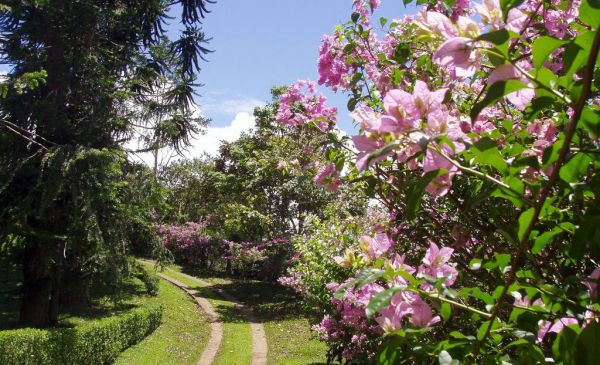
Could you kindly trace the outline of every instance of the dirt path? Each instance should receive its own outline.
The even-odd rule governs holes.
[[[211,365],[214,360],[222,342],[223,336],[223,324],[220,320],[218,315],[210,303],[205,298],[201,297],[197,291],[191,289],[185,284],[162,273],[157,273],[158,276],[172,284],[180,288],[193,297],[198,304],[206,314],[211,326],[211,331],[209,340],[201,356],[196,365]]]
[[[267,365],[267,357],[268,349],[266,337],[263,325],[260,322],[255,315],[249,308],[245,306],[236,298],[223,290],[212,288],[212,284],[193,276],[178,272],[178,274],[198,283],[203,286],[209,288],[228,301],[234,303],[236,308],[242,313],[251,326],[252,338],[252,358],[251,365]]]

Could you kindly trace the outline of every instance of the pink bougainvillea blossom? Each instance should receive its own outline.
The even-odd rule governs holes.
[[[465,78],[473,76],[479,68],[481,55],[478,50],[474,47],[472,39],[463,37],[454,37],[444,42],[435,52],[433,56],[433,62],[443,67],[447,67],[452,70],[451,74],[457,78]]]
[[[454,283],[458,275],[458,273],[456,269],[448,263],[454,250],[452,248],[444,247],[440,248],[434,243],[430,241],[430,245],[426,252],[426,254],[418,271],[421,274],[425,274],[434,278],[439,279],[445,278],[443,285],[450,286]],[[423,287],[426,291],[431,289],[430,283],[425,283]]]
[[[291,85],[287,91],[280,98],[280,105],[275,119],[281,124],[293,126],[300,126],[312,121],[323,130],[329,130],[337,121],[337,107],[326,106],[327,98],[316,91],[316,86],[314,82],[301,80]]]
[[[500,81],[517,80],[522,82],[529,87],[516,91],[506,95],[507,99],[520,110],[523,111],[535,96],[535,91],[531,82],[514,65],[506,64],[497,67],[490,75],[488,79],[488,84],[493,84]]]
[[[376,259],[380,257],[391,249],[393,245],[393,243],[390,239],[387,234],[381,233],[377,233],[373,238],[364,234],[361,238],[361,242],[364,246],[366,251],[371,259]]]
[[[381,129],[381,114],[375,111],[370,107],[364,104],[360,104],[351,114],[351,116],[354,120],[358,122],[361,128],[362,129],[367,132],[379,132]]]
[[[542,342],[545,336],[549,333],[554,333],[558,334],[563,330],[565,326],[568,326],[578,324],[577,318],[569,317],[563,317],[558,320],[554,323],[547,321],[540,321],[539,326],[539,330],[537,334],[537,341]]]
[[[338,190],[341,183],[340,174],[337,170],[334,164],[330,163],[323,166],[318,172],[314,179],[315,184],[324,187],[328,191],[334,191]]]
[[[372,152],[384,146],[384,141],[377,139],[372,139],[364,135],[359,135],[351,137],[358,152],[356,163],[356,166],[359,171],[364,171],[369,163],[375,163],[381,161],[385,159],[393,153],[389,152],[380,156],[373,158],[369,161],[369,157]]]

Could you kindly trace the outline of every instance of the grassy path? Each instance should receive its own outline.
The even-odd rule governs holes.
[[[192,289],[185,284],[162,273],[157,274],[163,279],[183,290],[195,300],[202,309],[206,315],[207,319],[210,323],[211,327],[210,337],[196,365],[210,365],[212,364],[221,344],[223,336],[223,325],[218,316],[215,312],[211,304],[204,298],[200,296],[198,292]]]
[[[252,310],[256,320],[263,324],[268,346],[267,365],[308,365],[325,364],[327,348],[325,344],[317,339],[311,331],[309,318],[301,307],[300,299],[291,291],[275,283],[271,283],[251,280],[236,280],[212,277],[193,272],[184,273],[186,269],[172,264],[169,268],[169,274],[183,281],[188,280],[190,284],[199,279],[212,285],[212,291],[221,290],[228,293]],[[230,362],[230,356],[235,353],[235,348],[231,346],[228,350],[223,351],[215,364],[221,365],[240,364],[249,364],[247,353],[244,362],[240,357]],[[230,320],[240,321],[240,314],[232,311],[235,307],[217,309]],[[210,300],[223,300],[218,296],[210,297],[211,293],[205,293]],[[248,329],[244,328],[244,338],[248,336]],[[224,319],[226,327],[228,321]]]
[[[182,283],[208,301],[212,306],[223,324],[223,340],[214,360],[213,365],[249,365],[258,364],[281,365],[309,365],[324,364],[326,360],[326,346],[315,338],[310,329],[309,319],[301,309],[299,298],[290,291],[277,284],[250,280],[236,280],[217,278],[187,271],[177,265],[171,265],[162,272]],[[266,341],[264,354],[258,353],[252,339],[262,335],[256,335],[256,325],[260,325]],[[147,263],[148,269],[153,267],[151,263]],[[261,362],[252,362],[257,358]]]

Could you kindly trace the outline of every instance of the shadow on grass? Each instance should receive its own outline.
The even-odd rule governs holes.
[[[233,296],[239,301],[238,304],[242,304],[250,308],[260,322],[274,322],[289,319],[306,318],[310,318],[308,314],[302,308],[301,301],[302,299],[289,289],[276,283],[263,282],[252,280],[242,280],[228,279],[232,281],[225,284],[215,284],[208,288],[199,286],[191,288],[197,291],[199,296],[212,300],[225,300],[218,292],[223,291]],[[215,310],[221,317],[223,322],[246,322],[245,318],[235,306],[227,305],[219,305],[218,302],[215,306]]]

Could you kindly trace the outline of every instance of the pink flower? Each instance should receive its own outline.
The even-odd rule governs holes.
[[[418,127],[419,112],[413,100],[413,96],[405,91],[399,89],[395,89],[389,91],[384,98],[384,107],[387,113],[381,119],[381,125],[379,129],[380,132],[396,133],[403,131],[407,131]]]
[[[473,76],[479,67],[480,54],[476,49],[471,46],[472,40],[464,37],[454,37],[444,42],[433,55],[433,62],[443,67],[450,67],[454,72],[454,76],[457,78],[464,78]]]
[[[420,80],[416,80],[414,87],[413,94],[410,94],[405,91],[398,89],[389,91],[384,98],[384,106],[387,114],[381,118],[380,132],[394,132],[409,131],[419,127],[419,120],[426,117],[430,114],[441,109],[447,90],[446,88],[431,92],[428,87],[427,84]]]
[[[533,86],[529,80],[515,67],[509,64],[505,64],[497,67],[490,75],[488,81],[490,85],[500,81],[515,80],[520,81],[529,86]],[[520,110],[523,111],[535,96],[535,89],[529,87],[509,94],[506,96],[508,100]]]
[[[428,32],[434,33],[446,39],[452,38],[458,36],[458,31],[449,18],[439,12],[431,11],[421,11],[418,16],[416,23],[419,27]]]
[[[411,321],[415,325],[422,328],[431,326],[441,321],[439,316],[433,316],[432,311],[429,305],[423,301],[420,297],[417,297],[411,305],[412,312]]]
[[[369,255],[372,259],[376,259],[380,257],[391,249],[393,243],[386,234],[382,233],[376,233],[374,239],[364,234],[361,238],[361,242],[366,246],[367,251]]]
[[[423,160],[423,170],[425,173],[438,170],[447,170],[448,173],[437,177],[426,186],[426,191],[430,194],[437,196],[443,196],[447,194],[452,184],[452,180],[454,176],[458,171],[458,168],[448,161],[447,159],[437,152],[430,149],[428,149]],[[443,145],[442,150],[447,154],[451,154],[453,150],[447,145]]]
[[[364,104],[360,104],[351,114],[351,117],[360,124],[360,126],[364,131],[371,132],[379,132],[381,129],[381,114],[376,112],[370,107]]]
[[[498,0],[483,0],[483,4],[476,4],[475,8],[480,15],[483,23],[491,26],[493,30],[496,30],[505,27],[510,30],[519,33],[523,28],[527,19],[527,15],[517,8],[514,8],[509,11],[506,24],[503,22],[503,14]]]
[[[339,171],[338,172],[334,164],[330,163],[321,168],[318,173],[313,180],[316,185],[322,186],[328,191],[334,191],[338,190],[341,183]]]
[[[277,169],[280,170],[287,168],[288,164],[286,161],[281,160],[281,161],[278,162]]]
[[[372,159],[373,160],[369,161],[369,155],[374,151],[384,146],[384,142],[380,140],[373,140],[363,135],[359,135],[357,136],[353,136],[352,139],[356,148],[359,152],[357,156],[356,166],[359,171],[363,171],[368,167],[366,163],[374,163],[385,159],[392,154],[391,152],[382,155]]]
[[[559,333],[563,330],[565,326],[569,326],[574,324],[578,324],[578,322],[575,318],[571,317],[563,317],[557,321],[553,324],[549,321],[540,321],[539,324],[540,328],[537,334],[537,339],[538,343],[542,341],[546,334],[551,333]]]
[[[419,266],[419,274],[425,274],[437,279],[446,278],[443,284],[446,286],[451,286],[455,281],[458,275],[457,270],[452,266],[448,265],[448,263],[454,250],[446,247],[439,248],[435,243],[431,242],[424,258],[422,261],[423,265]],[[432,287],[427,283],[424,284],[424,289],[428,291]]]

